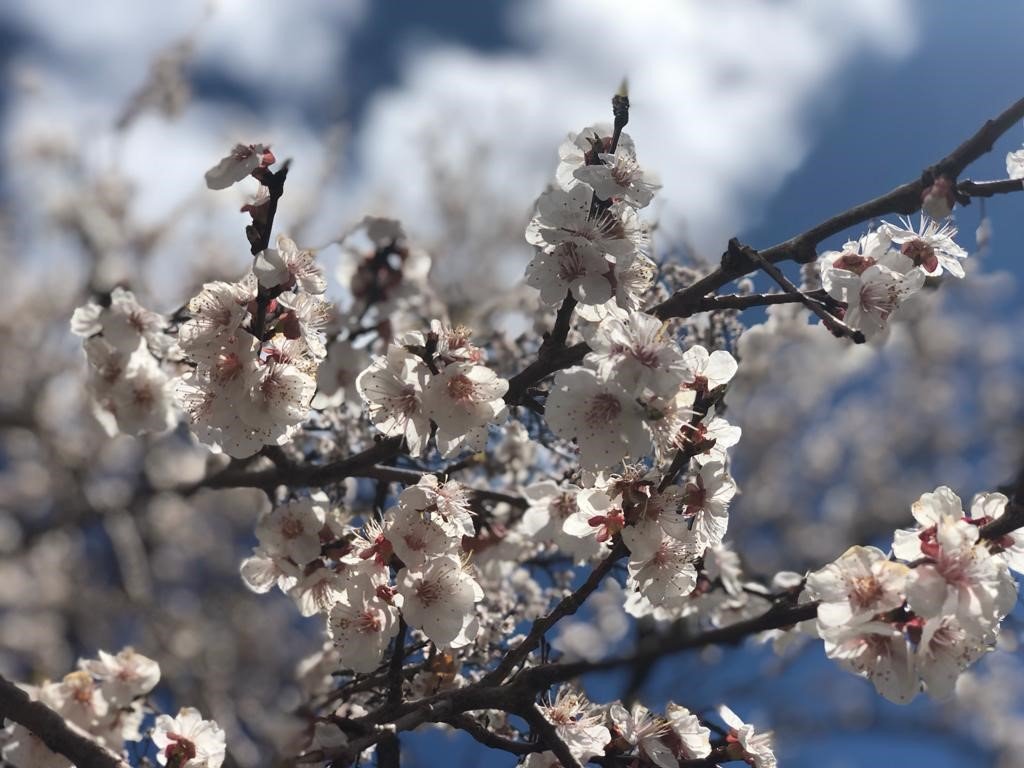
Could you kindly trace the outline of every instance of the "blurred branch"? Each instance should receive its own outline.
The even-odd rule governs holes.
[[[53,710],[40,702],[32,701],[27,692],[0,676],[0,722],[4,719],[20,724],[41,740],[50,750],[67,758],[78,768],[128,768],[128,763],[80,731]]]

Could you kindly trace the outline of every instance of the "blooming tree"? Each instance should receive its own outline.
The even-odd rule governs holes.
[[[624,88],[612,100],[612,119],[569,135],[525,229],[530,332],[514,334],[492,321],[473,327],[454,318],[430,280],[431,257],[397,221],[368,215],[339,239],[341,305],[328,298],[330,258],[273,229],[290,168],[264,144],[237,145],[205,175],[212,191],[255,178],[259,192],[244,209],[251,267],[242,274],[207,281],[170,313],[151,311],[127,285],[99,291],[70,317],[70,332],[81,338],[89,409],[106,434],[137,437],[147,469],[125,488],[90,489],[85,512],[107,519],[114,542],[131,539],[133,505],[153,505],[170,539],[190,512],[241,516],[257,544],[244,560],[222,554],[240,589],[287,594],[293,613],[316,621],[319,647],[298,665],[299,689],[283,757],[305,764],[398,766],[405,734],[432,726],[459,733],[533,766],[776,766],[773,735],[720,701],[716,710],[699,708],[681,690],[664,706],[652,709],[635,695],[654,662],[686,651],[751,639],[771,641],[778,652],[809,643],[892,702],[971,695],[965,672],[1000,643],[1000,629],[1014,610],[1024,555],[1024,477],[965,502],[948,486],[921,485],[918,500],[855,540],[833,561],[771,573],[732,544],[747,523],[738,508],[765,490],[733,478],[746,444],[742,401],[765,367],[785,367],[777,347],[794,339],[805,349],[882,350],[901,324],[922,323],[920,302],[970,278],[970,259],[953,217],[959,205],[1024,188],[1020,149],[1007,155],[1008,179],[977,182],[959,176],[1024,114],[1022,99],[913,180],[766,249],[731,240],[718,265],[702,274],[656,253],[649,207],[662,188],[626,131],[630,103]],[[156,659],[195,638],[175,630],[166,645],[99,653],[56,682],[17,686],[0,678],[3,760],[14,766],[116,766],[151,760],[176,768],[219,768],[243,737],[223,699],[202,710],[183,697],[173,717],[151,693],[167,671]],[[570,617],[590,608],[597,624],[610,612],[641,628],[631,649],[602,644]],[[622,697],[598,698],[581,682],[589,673],[630,669],[639,683]],[[737,312],[767,307],[766,321],[746,330]],[[766,275],[778,290],[755,293],[748,274]],[[258,489],[240,502],[216,502],[239,489]],[[822,249],[837,234],[852,238],[839,250]],[[803,265],[797,282],[784,273],[788,261]],[[176,434],[177,456],[161,441]],[[814,367],[784,374],[815,377]]]

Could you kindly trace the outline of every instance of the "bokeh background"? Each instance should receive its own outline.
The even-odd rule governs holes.
[[[533,200],[551,177],[564,134],[610,117],[609,98],[625,75],[630,83],[632,134],[642,163],[658,171],[664,186],[653,208],[659,255],[712,261],[733,234],[756,247],[771,245],[850,205],[912,178],[1024,92],[1024,5],[900,0],[730,2],[565,0],[418,3],[360,0],[109,2],[75,5],[64,0],[0,1],[0,264],[4,269],[0,380],[0,672],[25,681],[60,676],[81,656],[131,642],[165,668],[161,705],[194,704],[226,726],[235,766],[273,765],[288,746],[299,696],[294,667],[319,645],[320,620],[301,621],[283,595],[249,595],[236,572],[253,541],[252,525],[265,501],[259,493],[219,492],[184,500],[162,491],[205,470],[205,454],[180,433],[152,441],[104,438],[81,399],[80,351],[66,329],[71,310],[94,293],[127,283],[155,310],[173,311],[204,278],[237,274],[249,260],[238,209],[252,189],[209,193],[201,176],[235,141],[264,142],[294,162],[277,225],[305,246],[321,246],[329,273],[339,258],[333,242],[367,213],[395,215],[434,256],[433,279],[457,316],[474,318],[482,307],[531,297],[516,286],[531,255],[521,235]],[[917,301],[884,349],[850,350],[782,315],[771,319],[773,349],[753,355],[729,397],[729,418],[744,428],[734,471],[744,494],[734,503],[731,536],[752,576],[818,567],[853,543],[885,543],[893,528],[909,524],[909,502],[943,483],[968,496],[1011,480],[1022,462],[1021,293],[1024,198],[1006,196],[956,211],[962,242],[973,253],[968,280]],[[896,707],[824,659],[819,643],[780,658],[763,645],[718,650],[664,662],[644,684],[642,697],[654,706],[670,697],[700,711],[725,701],[750,720],[775,728],[783,766],[837,768],[874,765],[1024,766],[1019,620],[1010,618],[999,651],[980,664],[956,702]],[[404,740],[409,765],[512,765],[511,758],[430,733]],[[1005,177],[1004,155],[1024,142],[1019,126],[966,174],[978,180]],[[632,635],[613,611],[583,616],[613,642],[628,644]],[[619,696],[629,681],[607,675],[587,682],[598,701]],[[976,248],[975,230],[986,214],[994,232],[987,248]],[[753,312],[743,322],[762,325],[765,313]]]

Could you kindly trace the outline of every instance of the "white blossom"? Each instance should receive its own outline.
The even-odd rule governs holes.
[[[642,312],[630,312],[625,320],[611,318],[600,324],[591,342],[592,352],[587,355],[585,362],[594,368],[603,380],[613,381],[626,390],[641,396],[647,388],[659,395],[670,395],[679,390],[683,374],[683,356],[671,337],[666,336],[663,321]]]
[[[670,747],[662,737],[669,733],[669,727],[662,719],[655,716],[645,707],[637,701],[628,711],[619,703],[612,704],[609,708],[609,717],[616,731],[616,735],[660,768],[678,768],[678,763]]]
[[[953,614],[963,627],[973,632],[983,632],[998,624],[1014,605],[1017,596],[1016,587],[1004,561],[978,542],[979,536],[978,528],[963,520],[944,517],[937,525],[934,535],[934,545],[926,548],[930,561],[913,568],[907,584],[907,601],[912,610],[923,617],[932,618],[944,614]]]
[[[101,333],[106,341],[117,350],[125,354],[131,354],[139,347],[140,341],[144,341],[152,353],[159,354],[167,348],[168,342],[163,332],[166,325],[166,318],[141,306],[132,292],[116,286],[110,294],[109,306],[101,306],[93,303],[76,309],[71,320],[71,329],[77,336],[88,337]]]
[[[578,512],[577,496],[581,489],[574,485],[561,486],[550,480],[545,480],[523,488],[523,495],[529,504],[521,520],[521,529],[528,536],[536,540],[552,542],[559,550],[565,552],[578,559],[585,560],[597,554],[598,550],[596,538],[582,537],[566,533],[563,527],[567,519]]]
[[[430,421],[424,410],[422,399],[429,372],[420,359],[400,346],[391,345],[385,357],[376,357],[367,369],[356,378],[356,386],[362,399],[367,403],[370,417],[380,431],[389,436],[404,436],[414,457],[423,454],[430,433]]]
[[[158,683],[161,675],[160,668],[157,662],[127,647],[116,654],[111,654],[102,650],[98,652],[99,659],[79,660],[79,666],[95,678],[99,680],[104,697],[111,703],[118,706],[128,704],[135,698],[151,691]]]
[[[178,761],[174,764],[182,768],[219,768],[224,762],[226,748],[224,731],[213,720],[203,720],[199,711],[191,707],[183,707],[175,718],[165,714],[157,716],[151,739],[158,749],[157,760],[162,765],[167,765],[172,758]]]
[[[870,338],[885,330],[892,315],[908,297],[917,292],[924,285],[925,275],[922,269],[916,268],[903,275],[879,263],[869,267],[860,275],[840,270],[833,271],[831,295],[849,304],[843,319],[848,325],[863,332],[866,337]]]
[[[506,414],[506,407],[503,398],[508,389],[508,381],[499,377],[490,369],[485,366],[468,363],[453,363],[448,365],[437,375],[431,377],[423,393],[423,404],[426,414],[438,424],[437,442],[444,456],[449,456],[464,442],[477,452],[485,446],[488,425],[503,420]]]
[[[279,505],[261,517],[256,527],[256,534],[262,548],[273,554],[288,557],[298,565],[304,565],[319,557],[321,551],[320,532],[325,522],[325,510],[310,499],[298,499]]]
[[[225,340],[238,334],[248,314],[247,304],[255,298],[255,292],[248,283],[211,282],[204,285],[202,291],[188,302],[187,308],[191,318],[179,328],[178,337],[179,346],[194,359],[209,363],[218,354]]]
[[[903,604],[906,582],[910,569],[903,564],[892,561],[880,550],[873,547],[853,546],[836,560],[817,571],[808,574],[806,584],[809,596],[818,601],[818,627],[823,634],[832,629],[871,621],[877,615],[899,607]]]
[[[914,267],[920,267],[928,276],[937,276],[945,271],[959,278],[964,278],[965,272],[959,261],[968,257],[968,253],[953,240],[957,233],[957,228],[949,222],[941,224],[923,215],[916,230],[908,218],[901,220],[902,228],[886,223],[882,227],[887,238],[899,248],[899,252]]]
[[[277,248],[267,248],[256,256],[253,271],[260,285],[266,288],[279,287],[284,290],[300,289],[304,292],[312,294],[322,294],[326,289],[326,281],[321,268],[315,261],[315,252],[308,250],[300,250],[292,239],[280,234],[276,242]]]
[[[846,669],[871,681],[879,693],[890,701],[903,704],[913,699],[919,690],[919,683],[906,638],[901,630],[888,622],[873,621],[836,627],[823,638],[827,656],[836,660]]]
[[[205,179],[207,187],[212,190],[220,190],[225,189],[249,176],[253,171],[260,167],[266,167],[275,163],[275,158],[269,147],[262,144],[252,144],[248,145],[236,144],[231,153],[222,159],[217,165],[206,172]]]
[[[1024,149],[1020,149],[1006,154],[1006,164],[1007,174],[1010,179],[1024,179]]]
[[[432,559],[423,567],[402,569],[396,577],[398,592],[396,603],[400,608],[403,616],[410,625],[422,629],[429,639],[440,647],[450,647],[474,618],[474,604],[483,599],[483,592],[480,586],[465,570],[459,560],[441,555]]]
[[[754,768],[775,768],[777,763],[773,750],[772,732],[759,733],[752,725],[743,722],[728,706],[722,705],[718,709],[719,715],[730,729],[727,738],[731,752],[733,743],[739,747],[739,758],[745,761]]]
[[[378,666],[388,645],[398,630],[398,615],[394,608],[381,600],[374,598],[338,602],[331,608],[328,624],[329,633],[344,665],[356,672],[371,672]]]
[[[662,525],[666,532],[679,538],[688,538],[692,536],[706,545],[722,543],[728,524],[728,507],[737,490],[735,482],[721,462],[711,461],[701,466],[699,470],[683,487],[679,496],[677,514],[663,516]]]
[[[710,729],[702,724],[698,717],[682,706],[670,701],[666,706],[666,717],[669,726],[679,741],[678,758],[685,760],[704,758],[710,755],[712,747],[710,741]]]
[[[588,700],[584,695],[567,686],[560,689],[553,703],[538,706],[548,721],[553,724],[558,735],[578,761],[585,764],[593,757],[604,754],[605,747],[611,740],[611,733],[602,723],[604,716]]]
[[[598,163],[589,163],[574,170],[574,178],[591,186],[599,199],[610,201],[622,201],[635,208],[642,208],[648,205],[661,185],[653,174],[644,170],[638,163],[634,154],[626,149],[617,149],[614,154],[602,153],[597,154]]]
[[[586,468],[603,469],[620,463],[627,457],[638,458],[649,454],[651,450],[651,439],[644,426],[642,408],[630,394],[613,382],[604,382],[594,371],[577,367],[558,373],[547,398],[545,413],[548,425],[556,434],[567,439],[576,438],[579,449],[580,464]]]
[[[734,357],[728,352],[724,350],[716,350],[710,353],[701,345],[693,345],[683,353],[682,361],[684,368],[683,381],[685,386],[696,391],[699,395],[703,395],[712,390],[727,384],[735,375],[738,369],[738,365]]]
[[[470,490],[458,481],[450,480],[442,483],[435,474],[424,474],[417,484],[406,488],[399,496],[399,507],[406,512],[423,516],[436,522],[448,536],[458,540],[463,536],[472,537],[475,533],[471,503]]]
[[[526,284],[540,291],[541,302],[551,305],[557,304],[564,299],[569,290],[580,303],[587,305],[602,304],[612,298],[613,286],[610,278],[613,268],[606,255],[590,244],[565,241],[548,250],[538,249],[526,269]]]

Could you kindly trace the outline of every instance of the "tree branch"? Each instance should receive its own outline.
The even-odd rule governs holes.
[[[32,701],[27,692],[0,676],[0,721],[6,719],[22,725],[41,740],[50,750],[67,758],[78,768],[129,768],[128,763],[70,724],[56,712],[40,702]]]
[[[500,685],[514,668],[524,661],[530,653],[538,647],[546,632],[563,617],[574,614],[588,597],[595,591],[617,561],[627,554],[627,550],[621,539],[617,537],[611,550],[601,562],[593,569],[585,582],[575,591],[568,595],[548,614],[535,620],[526,638],[515,648],[507,652],[496,668],[485,676],[481,682],[485,685]]]
[[[923,172],[920,178],[902,185],[881,196],[854,206],[787,240],[760,252],[763,257],[773,263],[790,260],[805,264],[816,259],[818,245],[824,240],[849,228],[888,214],[912,214],[921,208],[922,193],[939,175],[946,175],[953,181],[969,165],[991,149],[997,139],[1024,117],[1024,98],[1013,104],[997,117],[988,121],[972,136],[945,157]],[[754,270],[754,266],[749,261],[729,259],[727,254],[723,256],[721,267],[690,286],[679,291],[652,311],[663,320],[670,317],[686,317],[692,314],[703,296]]]
[[[529,707],[518,713],[527,721],[542,743],[555,754],[564,768],[581,768],[579,763],[569,749],[566,743],[558,734],[554,725],[552,725],[534,703]]]
[[[1005,194],[1024,190],[1024,179],[1003,179],[1005,180],[983,181],[977,182],[966,180],[958,183],[956,189],[958,193],[965,195],[968,199],[977,197],[988,198],[1000,194]]]
[[[489,730],[475,719],[465,714],[459,714],[451,717],[446,722],[453,727],[466,732],[478,742],[493,749],[501,750],[518,755],[525,755],[540,751],[542,747],[528,742],[518,741],[500,736]]]

